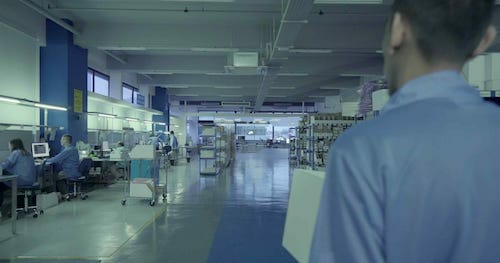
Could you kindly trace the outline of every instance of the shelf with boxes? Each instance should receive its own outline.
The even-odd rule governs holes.
[[[326,166],[328,152],[331,144],[345,131],[357,123],[361,119],[353,117],[344,117],[339,114],[311,114],[304,117],[296,129],[297,133],[295,145],[295,151],[292,153],[295,155],[297,167],[304,169],[321,170]]]

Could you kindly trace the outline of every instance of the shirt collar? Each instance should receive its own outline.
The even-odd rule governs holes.
[[[421,100],[436,98],[447,98],[453,101],[460,102],[475,100],[480,100],[479,92],[468,84],[458,71],[450,70],[445,71],[441,71],[422,76],[408,82],[394,94],[392,96],[382,111],[383,113],[402,106]]]

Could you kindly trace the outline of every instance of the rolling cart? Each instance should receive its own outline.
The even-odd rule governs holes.
[[[166,197],[166,183],[163,185],[159,184],[159,170],[160,162],[159,153],[155,151],[154,145],[138,145],[133,148],[129,155],[130,157],[130,174],[128,183],[124,187],[125,196],[121,203],[122,205],[126,205],[127,199],[131,198],[150,199],[149,206],[154,206],[157,200],[158,195],[160,194],[164,201]]]

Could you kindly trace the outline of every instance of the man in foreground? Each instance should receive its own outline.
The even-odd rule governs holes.
[[[500,258],[500,170],[496,165],[500,151],[500,110],[482,100],[477,91],[462,78],[460,72],[467,61],[487,50],[496,36],[496,30],[491,24],[495,0],[395,0],[384,42],[385,73],[390,87],[391,98],[377,119],[363,123],[349,130],[333,145],[329,159],[310,256],[311,262],[406,262],[497,262]]]

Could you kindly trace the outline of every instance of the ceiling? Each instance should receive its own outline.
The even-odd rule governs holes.
[[[169,93],[175,101],[249,101],[256,111],[273,102],[324,102],[323,96],[342,95],[343,101],[355,101],[359,98],[356,90],[362,80],[382,75],[383,60],[380,51],[384,25],[389,9],[389,4],[315,4],[313,0],[236,0],[232,2],[215,1],[117,0],[38,0],[38,4],[42,5],[48,12],[58,17],[71,19],[80,34],[74,37],[77,43],[88,48],[96,48],[108,53],[107,69],[138,73],[139,85],[161,86],[169,89]],[[235,52],[259,52],[259,68],[231,71],[229,58]],[[496,15],[496,24],[500,29],[500,15]],[[493,50],[500,51],[500,42],[497,42]]]

